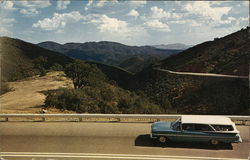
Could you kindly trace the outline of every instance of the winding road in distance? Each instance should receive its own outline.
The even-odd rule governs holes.
[[[164,69],[157,68],[153,68],[156,70],[169,73],[174,74],[182,75],[186,75],[201,76],[214,77],[218,77],[233,78],[247,79],[249,78],[248,76],[244,76],[228,75],[220,74],[206,73],[202,73],[186,72],[177,72]]]
[[[247,159],[249,152],[249,126],[236,126],[241,133],[243,139],[243,143],[216,147],[206,144],[174,143],[170,143],[164,146],[160,144],[151,142],[149,136],[151,123],[114,123],[100,122],[96,123],[92,122],[0,122],[0,159],[3,160],[82,160],[98,160],[102,159],[109,160],[118,160],[122,159],[129,160],[176,160],[238,160]]]

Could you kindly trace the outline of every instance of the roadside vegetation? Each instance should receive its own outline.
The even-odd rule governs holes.
[[[1,95],[8,92],[12,90],[12,88],[5,82],[1,82],[0,85],[1,85],[0,88],[0,95]]]
[[[45,107],[53,107],[64,110],[70,110],[75,111],[79,113],[142,113],[146,114],[155,113],[164,113],[160,106],[153,103],[149,101],[147,97],[142,93],[134,93],[136,92],[126,90],[121,88],[111,81],[109,81],[105,75],[98,69],[96,65],[84,63],[84,61],[76,60],[72,63],[67,65],[65,69],[65,74],[72,79],[74,85],[74,89],[61,88],[55,90],[51,90],[46,93],[47,96],[45,102]]]

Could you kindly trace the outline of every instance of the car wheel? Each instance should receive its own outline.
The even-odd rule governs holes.
[[[212,139],[211,142],[211,144],[215,146],[219,144],[219,141],[216,139]]]
[[[163,136],[160,136],[159,138],[159,142],[164,143],[168,142],[167,141],[167,138]]]

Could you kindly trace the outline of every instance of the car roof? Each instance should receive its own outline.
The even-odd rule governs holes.
[[[230,125],[234,124],[231,120],[230,118],[222,116],[214,116],[192,115],[182,115],[181,118],[181,122],[183,123],[187,123],[204,124],[211,124],[216,125],[214,124],[221,125]]]

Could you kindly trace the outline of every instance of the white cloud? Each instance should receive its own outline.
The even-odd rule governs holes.
[[[172,15],[161,8],[159,8],[156,6],[153,7],[150,8],[150,9],[152,13],[152,16],[151,17],[156,19],[167,18],[168,18]]]
[[[139,13],[134,9],[132,10],[128,13],[129,16],[138,17],[139,15]]]
[[[135,8],[142,7],[147,4],[147,1],[145,0],[139,0],[141,1],[137,0],[139,1],[127,1],[127,3],[131,6]]]
[[[72,11],[74,12],[60,14],[55,12],[52,18],[46,18],[42,20],[40,20],[36,23],[35,23],[31,26],[35,28],[40,28],[44,30],[50,31],[64,28],[68,23],[74,23],[84,19],[84,15],[83,17],[78,11]]]
[[[0,17],[0,36],[8,36],[12,35],[12,32],[8,29],[13,26],[13,24],[16,20],[13,18],[6,18]]]
[[[168,25],[159,21],[160,20],[155,19],[153,20],[151,20],[144,23],[144,25],[145,25],[151,29],[164,32],[170,32],[171,31]]]
[[[45,8],[51,5],[50,0],[34,0],[36,1],[32,0],[33,1],[29,0],[22,0],[20,1],[15,1],[14,3],[17,5],[28,8]]]
[[[195,2],[191,2],[185,5],[184,9],[190,13],[190,14],[194,14],[204,17],[202,18],[207,18],[212,20],[215,21],[220,21],[222,16],[225,14],[229,14],[228,13],[232,7],[212,7],[210,6],[214,3],[210,3],[209,1],[193,1]]]
[[[2,27],[0,25],[0,36],[7,36],[12,35],[12,32],[7,29],[8,28]]]
[[[101,0],[97,2],[96,7],[100,8],[104,6],[107,1]]]
[[[11,1],[0,1],[0,9],[7,10],[13,10],[14,8],[13,9],[14,3]]]
[[[85,12],[86,11],[91,7],[100,8],[104,7],[107,3],[110,5],[112,5],[119,2],[117,1],[119,0],[97,0],[99,1],[95,0],[97,1],[91,0],[89,0],[85,7],[84,8]]]
[[[13,22],[15,22],[17,21],[13,18],[1,18],[0,21],[1,23],[0,24],[4,24],[9,26],[12,25]]]
[[[85,22],[82,24],[93,24],[95,25],[98,32],[96,33],[101,37],[100,40],[116,41],[128,44],[132,44],[145,41],[148,37],[149,36],[147,32],[144,27],[130,24],[125,21],[115,18],[110,17],[106,15],[94,14],[90,14],[85,17]]]
[[[29,8],[27,9],[21,9],[20,12],[21,13],[27,16],[34,16],[40,13],[34,8]]]
[[[63,9],[67,9],[67,7],[70,3],[70,0],[57,0],[57,8],[61,10]]]
[[[89,0],[84,9],[85,9],[86,12],[92,4],[93,2],[93,0]]]
[[[31,1],[25,0],[22,0],[18,1],[14,1],[15,5],[22,7],[24,8],[20,9],[20,13],[25,15],[26,16],[34,16],[40,13],[36,10],[39,8],[45,8],[51,5],[50,1],[48,0],[42,0],[44,1],[38,0],[33,1],[29,0]]]
[[[243,21],[249,21],[249,17],[241,17],[240,20]]]
[[[96,28],[98,28],[100,32],[104,32],[117,33],[123,34],[128,32],[127,22],[123,21],[120,20],[115,18],[111,18],[106,15],[100,15],[99,19],[92,19],[91,22],[98,25],[98,27]]]

